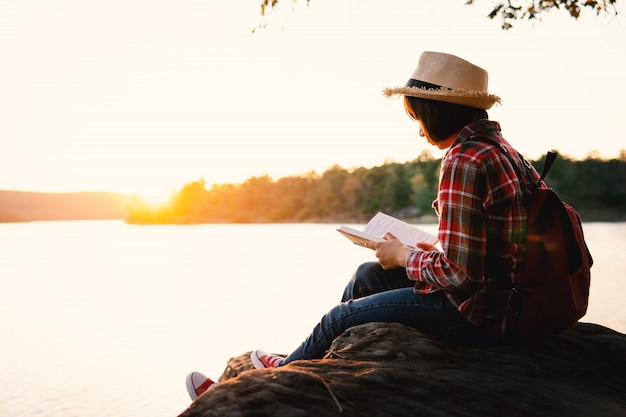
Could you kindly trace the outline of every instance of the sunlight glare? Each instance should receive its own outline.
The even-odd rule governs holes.
[[[162,206],[168,204],[172,198],[175,194],[175,190],[171,189],[161,188],[156,187],[154,188],[148,189],[141,191],[138,195],[141,200],[150,205],[154,207]]]

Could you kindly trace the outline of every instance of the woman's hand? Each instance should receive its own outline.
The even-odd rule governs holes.
[[[423,242],[416,244],[416,248],[421,249],[425,251],[432,252],[439,252],[439,249],[435,246],[431,244]]]
[[[379,264],[386,270],[401,267],[406,267],[406,257],[411,248],[405,245],[391,233],[387,233],[382,237],[387,240],[383,242],[369,242],[368,247],[376,250],[375,254],[378,259]]]
[[[408,253],[413,249],[403,244],[397,237],[390,233],[386,233],[383,237],[387,240],[383,242],[370,242],[368,245],[369,248],[375,249],[375,254],[378,259],[379,264],[386,270],[402,267],[406,269],[406,260]],[[416,248],[422,250],[431,252],[440,250],[437,247],[428,243],[422,242],[416,244]]]

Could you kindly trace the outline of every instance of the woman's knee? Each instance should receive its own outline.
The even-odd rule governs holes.
[[[376,262],[367,262],[360,265],[357,268],[354,275],[354,280],[357,281],[368,280],[373,277],[377,277],[383,270],[380,264]]]
[[[352,289],[352,299],[360,298],[377,292],[381,290],[380,275],[380,271],[382,271],[382,267],[376,262],[368,262],[360,265],[357,269],[351,281]]]
[[[372,292],[372,285],[370,277],[374,275],[371,271],[376,269],[377,262],[369,262],[360,265],[356,270],[352,277],[346,286],[341,301],[344,302],[352,299],[359,298]]]

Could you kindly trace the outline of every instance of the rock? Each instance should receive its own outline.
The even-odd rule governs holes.
[[[320,360],[298,361],[277,369],[253,370],[247,353],[230,360],[219,385],[195,401],[180,417],[239,416],[438,416],[586,416],[626,416],[626,335],[598,325],[579,323],[550,342],[533,346],[468,348],[443,344],[411,328],[396,323],[370,323],[349,329],[336,339],[325,357]]]

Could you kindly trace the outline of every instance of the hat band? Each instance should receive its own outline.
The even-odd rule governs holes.
[[[439,85],[426,82],[414,79],[409,79],[407,83],[406,82],[406,87],[415,87],[423,89],[433,89],[438,90],[443,88],[443,87]],[[450,90],[449,87],[448,90]]]

